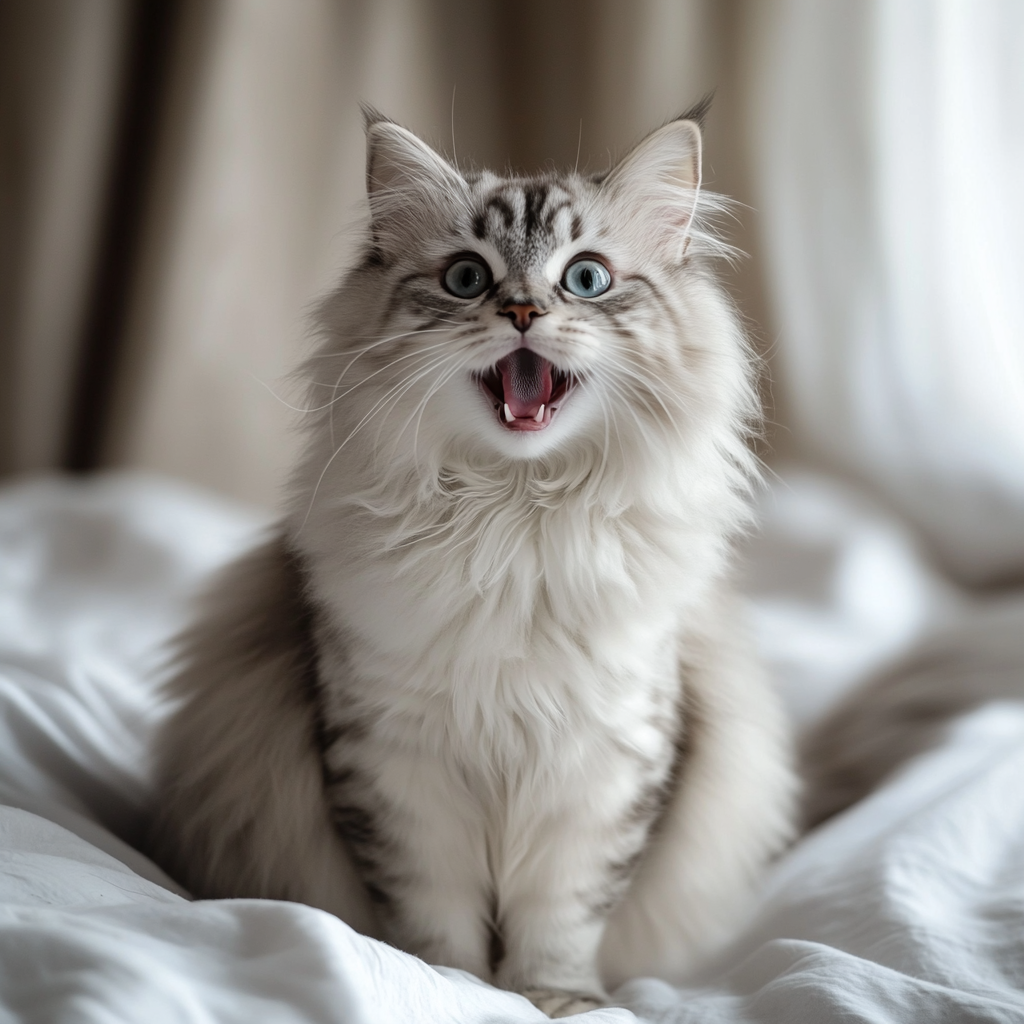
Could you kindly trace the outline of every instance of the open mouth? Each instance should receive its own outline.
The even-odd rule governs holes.
[[[477,378],[485,395],[492,404],[503,427],[515,431],[537,431],[547,427],[561,403],[577,382],[572,375],[556,367],[548,360],[527,348],[518,348]]]

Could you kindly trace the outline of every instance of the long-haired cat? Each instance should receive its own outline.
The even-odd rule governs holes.
[[[708,265],[726,249],[706,228],[717,201],[701,192],[699,111],[654,131],[609,173],[513,177],[461,172],[396,123],[367,112],[369,224],[360,260],[319,310],[323,344],[305,367],[310,397],[308,440],[277,535],[222,574],[185,641],[172,691],[181,702],[162,739],[154,849],[158,860],[198,896],[270,896],[313,904],[432,963],[455,966],[524,994],[553,1016],[600,1004],[608,986],[640,973],[675,980],[729,932],[762,866],[790,836],[794,785],[783,718],[750,652],[729,592],[731,541],[747,522],[753,461],[745,440],[756,415],[752,362],[737,315]]]

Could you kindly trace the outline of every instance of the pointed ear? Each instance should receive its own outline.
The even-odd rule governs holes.
[[[451,165],[412,133],[368,108],[364,108],[367,142],[366,184],[372,212],[375,216],[396,202],[400,202],[411,193],[450,194],[453,189],[461,190],[464,182]]]
[[[700,127],[695,120],[679,120],[668,123],[650,135],[630,152],[613,170],[603,183],[603,188],[616,199],[632,209],[639,218],[663,240],[674,240],[684,247],[695,209],[701,183],[701,162],[702,144]]]

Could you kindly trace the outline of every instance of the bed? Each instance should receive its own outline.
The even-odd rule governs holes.
[[[189,598],[212,570],[260,536],[267,516],[163,479],[122,473],[81,480],[46,478],[14,483],[0,494],[0,1021],[351,1023],[535,1022],[546,1019],[524,999],[454,970],[436,968],[359,934],[328,914],[295,904],[256,900],[194,901],[136,849],[146,826],[150,740],[165,710],[159,694],[167,639],[183,621]],[[873,794],[801,839],[774,866],[740,936],[681,991],[651,978],[630,981],[614,993],[615,1007],[585,1014],[587,1022],[631,1022],[1024,1021],[1024,705],[1007,700],[980,705],[953,723],[937,746],[901,767]],[[848,486],[791,469],[764,496],[764,530],[748,545],[746,579],[755,629],[799,730],[805,728],[852,688],[936,636],[953,637],[968,655],[997,653],[1000,672],[1024,675],[1024,601],[1011,592],[981,602],[960,593],[931,568],[906,530]],[[967,687],[974,662],[967,656],[955,662]]]

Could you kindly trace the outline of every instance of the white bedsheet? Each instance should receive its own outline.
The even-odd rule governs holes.
[[[48,480],[7,487],[0,498],[0,1021],[191,1022],[473,1022],[477,1024],[545,1020],[528,1002],[455,971],[437,969],[356,933],[329,915],[294,904],[249,900],[192,902],[132,846],[145,824],[147,743],[158,717],[159,643],[181,622],[188,596],[211,568],[252,541],[264,523],[260,516],[160,480],[123,476],[82,483]],[[585,1019],[597,1022],[1024,1021],[1024,704],[986,705],[957,723],[944,745],[906,766],[875,795],[801,841],[774,869],[744,934],[687,990],[650,980],[630,981],[615,994],[621,1008],[593,1011]],[[855,495],[822,479],[792,473],[766,500],[766,532],[751,545],[750,586],[759,638],[798,721],[812,720],[839,693],[934,630],[957,623],[968,643],[972,625],[1000,617],[1001,661],[1024,669],[1024,603],[1010,599],[980,606],[958,595],[927,568],[907,534]]]

